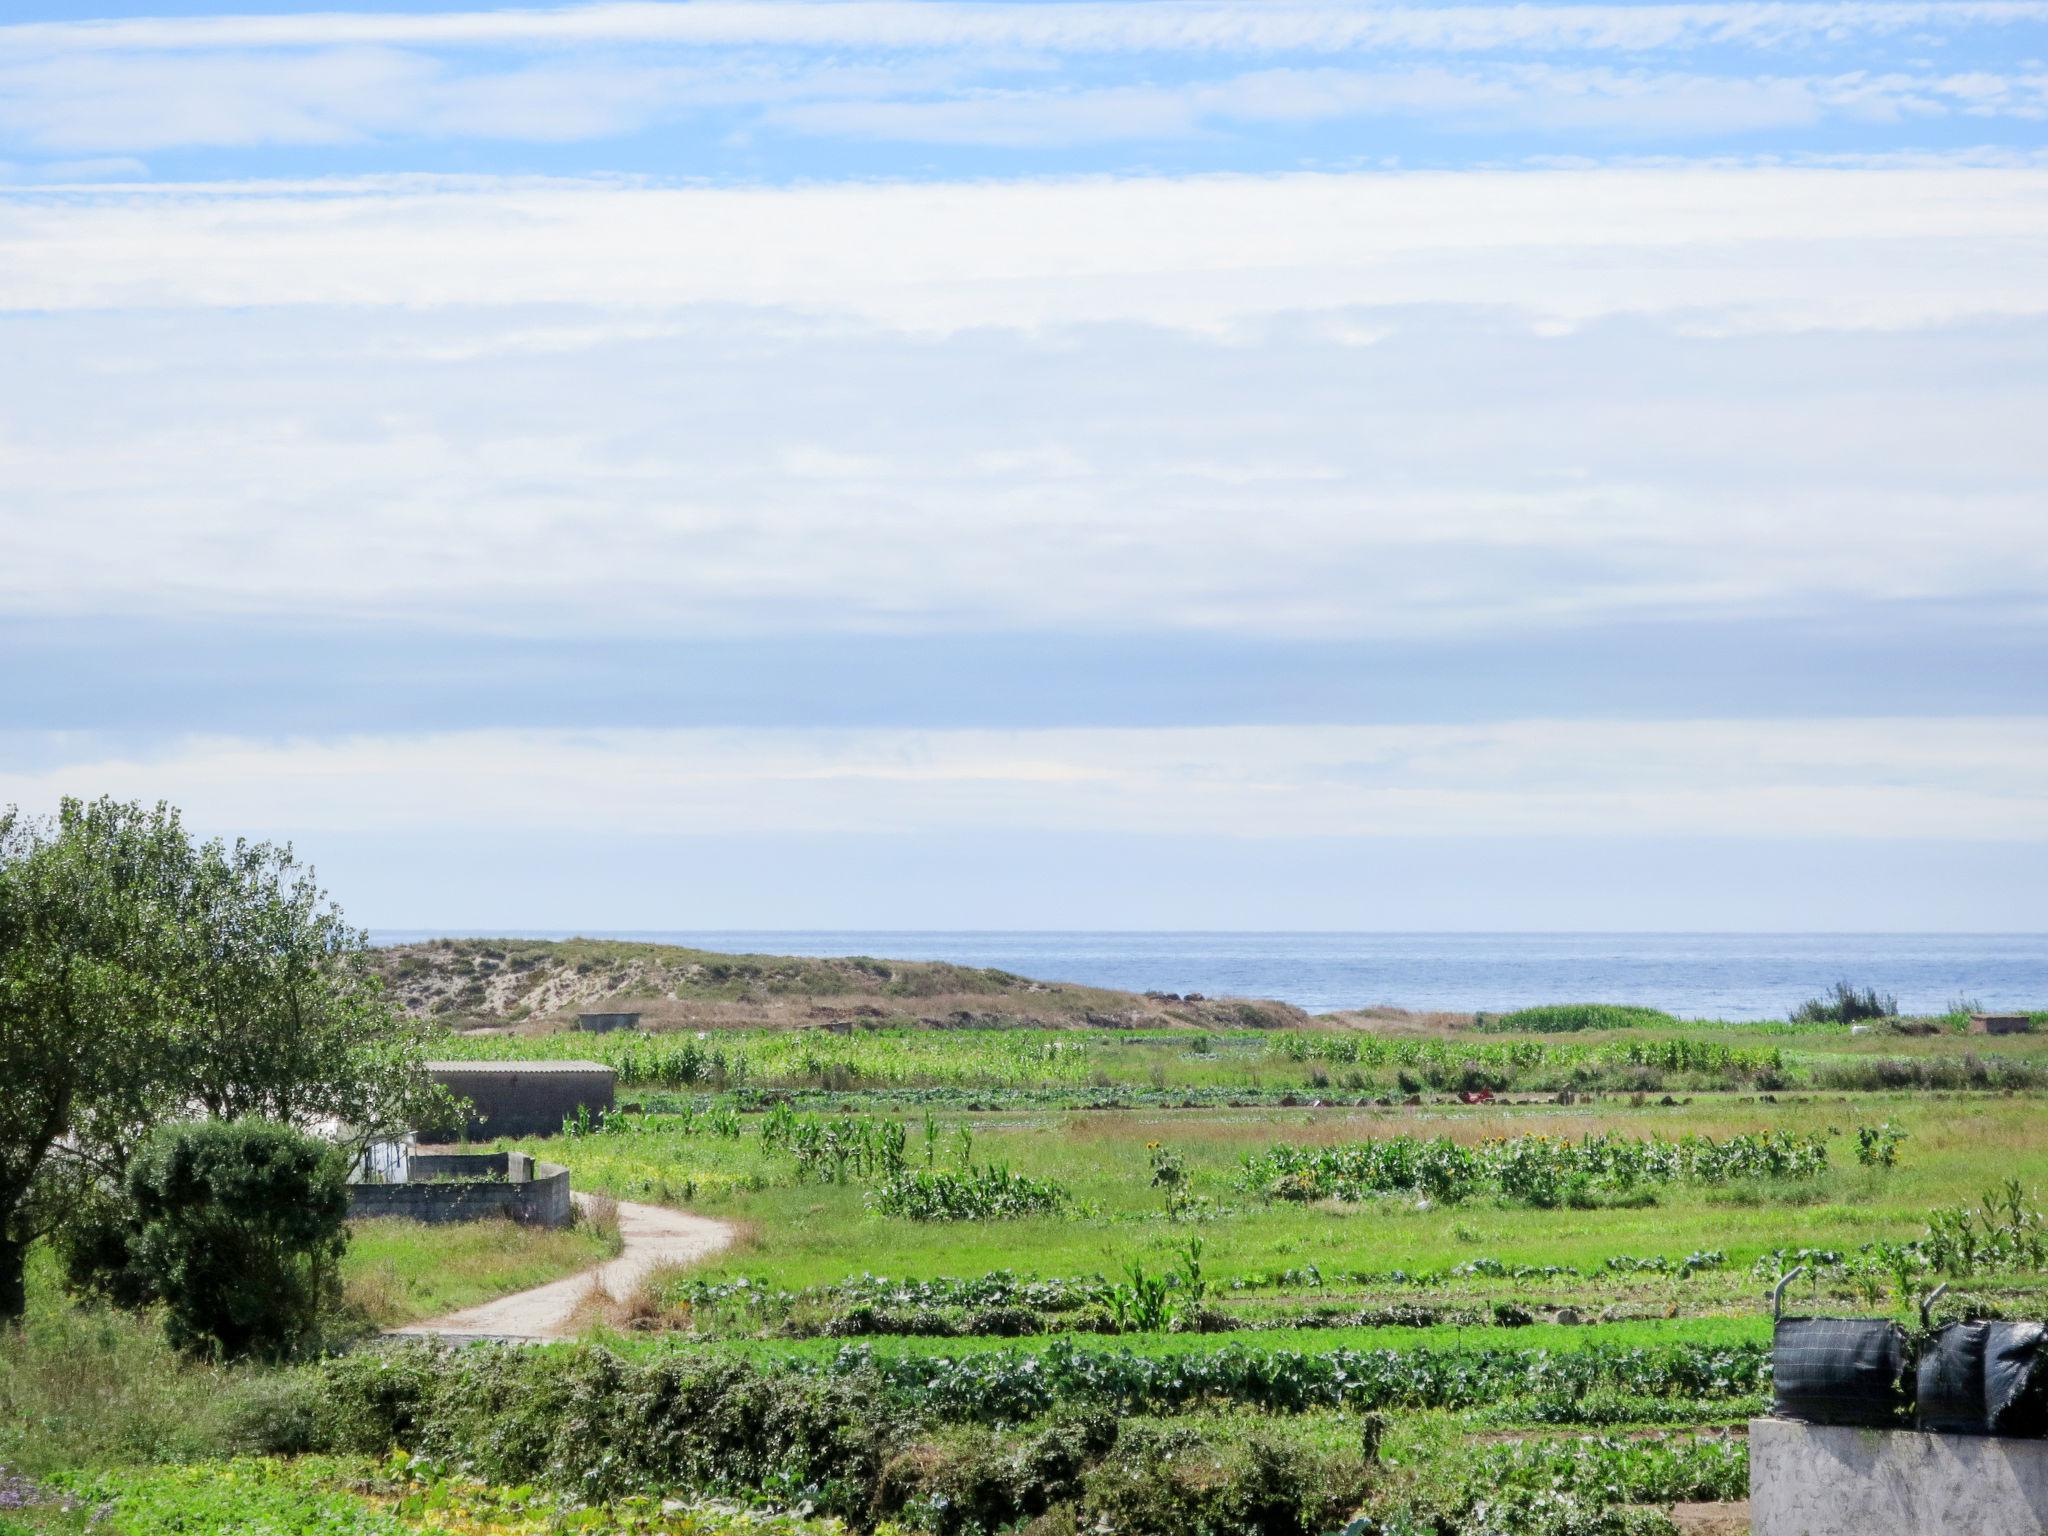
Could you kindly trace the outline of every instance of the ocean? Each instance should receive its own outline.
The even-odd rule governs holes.
[[[1593,1001],[1643,1004],[1687,1017],[1738,1020],[1775,1019],[1841,980],[1895,994],[1906,1013],[1942,1012],[1959,998],[1990,1011],[2048,1007],[2048,934],[1607,934],[840,931],[586,931],[581,936],[670,943],[720,951],[826,956],[852,954],[997,967],[1023,975],[1119,988],[1276,998],[1319,1012],[1384,1003],[1417,1010],[1498,1011],[1547,1002]],[[393,944],[462,932],[377,931],[373,941]],[[472,936],[565,938],[568,929]]]

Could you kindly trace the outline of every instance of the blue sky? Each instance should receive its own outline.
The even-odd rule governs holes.
[[[474,10],[382,3],[337,10],[166,2],[10,6],[0,37],[0,519],[0,799],[46,809],[64,792],[171,797],[206,829],[291,838],[363,923],[379,927],[2042,928],[2048,825],[2048,0],[1818,0],[1588,5],[722,0]]]

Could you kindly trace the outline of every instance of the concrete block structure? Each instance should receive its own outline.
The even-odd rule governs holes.
[[[568,1226],[573,1216],[568,1169],[515,1152],[482,1153],[414,1152],[407,1160],[406,1177],[399,1182],[351,1183],[349,1218],[397,1217],[438,1224],[502,1217],[526,1224],[557,1228]]]
[[[612,1068],[590,1061],[440,1062],[426,1063],[431,1078],[471,1106],[461,1124],[418,1127],[427,1139],[476,1139],[559,1134],[564,1119],[585,1108],[593,1118],[615,1105],[616,1073]]]
[[[620,1030],[638,1030],[642,1014],[638,1012],[594,1012],[577,1014],[577,1029],[587,1032],[610,1032]]]
[[[2032,1028],[2032,1021],[2025,1014],[1973,1014],[1971,1018],[1972,1031],[1992,1035],[2002,1035],[2028,1033]]]
[[[2041,1536],[2048,1531],[2048,1441],[1810,1425],[1777,1419],[1761,1419],[1750,1424],[1751,1536]]]

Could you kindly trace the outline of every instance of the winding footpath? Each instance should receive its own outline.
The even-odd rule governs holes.
[[[564,1279],[391,1331],[393,1337],[429,1337],[458,1342],[488,1339],[515,1342],[542,1342],[568,1337],[578,1307],[595,1288],[623,1300],[654,1268],[695,1263],[722,1251],[734,1241],[735,1229],[723,1221],[645,1204],[619,1202],[617,1209],[623,1248],[618,1258]]]

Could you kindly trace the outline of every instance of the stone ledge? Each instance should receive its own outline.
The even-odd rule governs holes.
[[[1758,1536],[2041,1536],[2048,1531],[2048,1441],[1810,1425],[1777,1419],[1759,1419],[1749,1426],[1752,1536]]]

